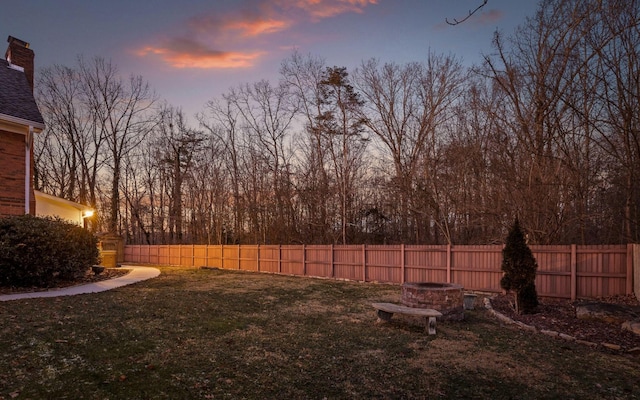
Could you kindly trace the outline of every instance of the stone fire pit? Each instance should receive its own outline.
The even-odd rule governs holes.
[[[464,319],[464,301],[463,288],[460,284],[427,282],[419,282],[415,283],[403,283],[401,291],[401,301],[404,306],[415,308],[428,308],[436,310],[443,314],[440,319],[445,320],[455,320],[459,321]]]

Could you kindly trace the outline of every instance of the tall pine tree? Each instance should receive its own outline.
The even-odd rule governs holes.
[[[536,260],[526,242],[524,234],[520,226],[518,218],[517,217],[508,235],[503,253],[502,270],[504,274],[500,283],[503,289],[514,292],[516,298],[515,307],[517,314],[533,313],[538,305],[538,301],[535,283],[537,264]]]

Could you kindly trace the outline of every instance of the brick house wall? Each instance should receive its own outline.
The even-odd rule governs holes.
[[[25,213],[25,136],[20,134],[4,131],[0,131],[0,172],[0,215],[20,215]]]
[[[0,216],[7,215],[22,215],[26,213],[35,214],[36,210],[36,202],[33,184],[33,171],[34,167],[33,150],[33,135],[39,133],[44,127],[44,122],[33,96],[34,51],[29,48],[29,43],[9,36],[8,40],[9,45],[5,55],[5,60],[0,59]]]

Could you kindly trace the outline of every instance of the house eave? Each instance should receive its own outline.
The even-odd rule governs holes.
[[[44,123],[40,122],[32,121],[17,117],[5,114],[0,113],[0,122],[5,121],[9,123],[25,127],[33,127],[36,132],[40,132],[45,129]],[[28,130],[23,133],[27,134]]]
[[[93,209],[92,207],[88,206],[68,200],[55,196],[47,194],[38,190],[34,190],[34,194],[38,197],[44,198],[57,203],[66,205],[72,207],[81,211],[92,211]]]

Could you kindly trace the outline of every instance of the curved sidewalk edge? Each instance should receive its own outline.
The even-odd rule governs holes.
[[[67,296],[91,293],[96,293],[120,287],[156,277],[160,275],[160,270],[152,267],[132,266],[123,265],[121,269],[130,269],[130,272],[123,276],[94,283],[74,286],[54,290],[38,292],[22,293],[6,295],[0,295],[0,301],[6,301],[22,299]]]

